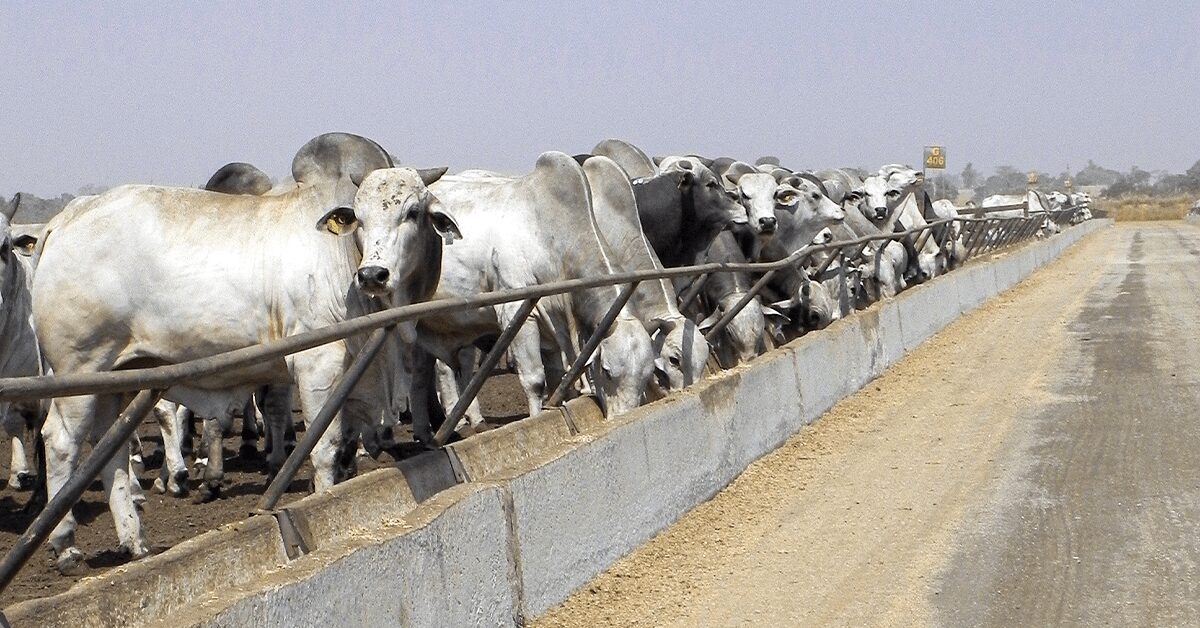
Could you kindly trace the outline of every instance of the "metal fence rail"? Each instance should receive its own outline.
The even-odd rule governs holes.
[[[604,286],[623,286],[617,297],[546,404],[559,406],[584,372],[584,367],[639,282],[692,276],[694,282],[680,297],[684,303],[694,300],[707,277],[714,273],[741,272],[762,273],[748,293],[705,334],[711,341],[783,269],[797,267],[816,254],[829,253],[817,270],[823,273],[834,260],[854,259],[873,243],[895,241],[912,236],[921,243],[932,237],[941,249],[953,223],[960,225],[967,259],[1033,237],[1047,216],[1037,214],[1024,217],[998,218],[956,218],[941,220],[907,230],[822,245],[805,246],[779,261],[747,263],[711,263],[686,267],[628,272],[485,293],[468,298],[444,299],[388,309],[267,343],[181,363],[145,369],[18,378],[0,378],[0,402],[18,401],[90,394],[139,393],[65,485],[41,511],[0,563],[0,592],[4,589],[75,503],[106,462],[128,440],[164,390],[178,384],[268,361],[367,332],[371,335],[305,433],[263,495],[259,505],[262,511],[273,513],[285,490],[381,348],[388,329],[399,323],[430,316],[522,301],[517,317],[505,328],[435,435],[435,444],[443,445],[540,298]],[[1051,219],[1068,221],[1074,209],[1051,213]],[[277,517],[282,527],[287,517]]]

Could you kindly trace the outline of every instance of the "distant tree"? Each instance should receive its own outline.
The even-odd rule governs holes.
[[[994,174],[983,181],[982,189],[977,190],[976,197],[981,199],[994,194],[1019,194],[1025,191],[1027,184],[1027,175],[1011,166],[1003,165],[996,167]]]
[[[972,162],[968,162],[964,167],[961,174],[962,185],[967,188],[975,188],[979,182],[980,175],[974,167]]]
[[[952,201],[956,200],[959,192],[956,179],[951,175],[946,175],[942,174],[927,178],[925,184],[925,188],[933,200],[948,199]]]
[[[1092,160],[1088,160],[1087,166],[1078,172],[1074,177],[1076,185],[1101,185],[1108,186],[1113,184],[1123,175],[1118,171],[1102,167],[1096,164]]]
[[[1152,174],[1134,165],[1128,173],[1119,175],[1117,179],[1105,191],[1105,195],[1111,197],[1118,197],[1133,194],[1149,194],[1153,192],[1151,182]]]

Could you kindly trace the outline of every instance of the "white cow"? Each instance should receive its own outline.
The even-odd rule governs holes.
[[[391,160],[375,142],[347,134],[326,134],[307,143],[293,161],[294,190],[274,196],[227,195],[203,190],[149,186],[122,186],[68,209],[51,221],[35,255],[40,259],[32,290],[34,320],[47,364],[58,374],[181,362],[269,341],[332,324],[373,309],[359,289],[391,305],[426,299],[434,287],[442,237],[452,237],[458,229],[425,187],[445,170],[387,169]],[[275,361],[168,388],[164,396],[208,417],[226,417],[243,405],[257,384],[296,382],[305,420],[315,417],[361,341],[333,342]],[[75,470],[83,439],[96,440],[120,411],[121,395],[55,398],[43,430],[47,451],[49,495],[54,496]],[[121,548],[137,558],[149,549],[133,501],[128,457],[116,456],[101,471]],[[334,465],[341,439],[340,419],[335,421],[312,454],[315,489],[323,490],[334,484]],[[84,555],[74,545],[75,520],[68,514],[49,538],[61,572],[76,571]],[[206,485],[215,490],[220,480],[209,476]],[[368,385],[362,395],[376,394]]]
[[[9,221],[16,212],[21,199],[18,193],[0,213],[0,377],[21,377],[38,375],[40,371],[39,349],[33,325],[30,292],[33,270],[29,259],[24,255],[18,254],[17,249],[24,249],[24,243],[19,244],[14,240]],[[28,489],[32,482],[32,475],[25,452],[23,437],[37,410],[37,404],[13,404],[0,402],[0,422],[10,438],[12,448],[8,482],[9,488]]]
[[[734,194],[746,210],[749,228],[760,238],[768,238],[775,232],[779,222],[774,212],[778,204],[777,194],[785,193],[783,186],[772,174],[762,172],[756,167],[745,162],[722,159],[718,159],[711,164],[715,174],[719,176],[727,190]]]
[[[885,297],[893,297],[908,286],[903,276],[908,265],[908,254],[903,244],[896,241],[881,241],[865,246],[860,256],[860,279],[865,293],[860,304],[864,306]],[[845,241],[880,235],[882,231],[859,209],[866,196],[862,188],[863,181],[856,173],[841,169],[816,172],[833,202],[840,204],[845,210],[843,223],[830,227],[836,240]]]
[[[1033,216],[1039,214],[1045,215],[1037,232],[1037,237],[1043,237],[1059,232],[1060,228],[1051,218],[1049,214],[1054,208],[1051,201],[1046,195],[1035,190],[1029,190],[1025,195],[992,195],[983,199],[981,206],[985,208],[1011,205],[1026,204],[1028,215]],[[1026,215],[1026,209],[1012,209],[994,212],[990,212],[986,215],[995,218],[1009,218],[1022,217]]]
[[[431,186],[432,192],[464,222],[463,238],[445,249],[437,297],[469,297],[484,292],[615,273],[619,270],[608,247],[592,226],[588,180],[576,160],[560,152],[547,152],[539,157],[532,173],[516,178],[498,176],[446,177]],[[573,359],[580,337],[592,334],[621,289],[612,285],[541,299],[531,318],[523,323],[510,349],[532,415],[540,411],[549,387],[542,353],[543,340],[555,348],[564,361]],[[626,413],[641,402],[654,366],[654,351],[646,329],[626,304],[601,344],[594,362],[599,388],[612,414]],[[460,351],[480,339],[500,333],[514,318],[520,303],[511,303],[421,319],[419,343],[434,357],[451,366],[461,365]],[[424,396],[415,392],[412,405],[415,438],[426,443],[432,438]],[[464,382],[470,371],[459,367]]]
[[[942,250],[945,257],[948,269],[953,269],[962,265],[966,259],[966,249],[962,235],[962,222],[951,222],[944,235],[944,240],[942,244]],[[948,199],[940,199],[931,203],[932,216],[926,216],[932,221],[952,219],[956,219],[960,217],[957,207]]]
[[[924,179],[923,174],[910,168],[892,165],[881,168],[880,174],[866,177],[861,188],[860,211],[883,232],[908,230],[928,224],[921,210],[919,192]],[[925,281],[938,275],[944,269],[944,261],[940,259],[942,254],[932,237],[925,238],[920,250],[915,249],[917,238],[911,235],[903,238],[909,257],[909,265],[905,278],[908,283]]]
[[[661,386],[668,391],[679,390],[699,380],[702,375],[708,358],[709,346],[694,323],[679,312],[674,285],[668,280],[662,279],[640,283],[630,300],[631,311],[643,322],[650,334],[656,353],[655,368]],[[612,160],[602,156],[595,156],[582,161],[583,168],[591,194],[591,208],[595,228],[604,238],[616,266],[626,271],[641,270],[659,270],[663,268],[642,230],[633,189],[626,172]]]

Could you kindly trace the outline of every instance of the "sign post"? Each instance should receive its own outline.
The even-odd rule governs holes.
[[[924,155],[922,173],[922,178],[927,180],[927,175],[926,171],[929,169],[940,169],[944,170],[946,167],[946,161],[944,147],[939,145],[928,145],[924,147]]]
[[[946,169],[946,160],[945,151],[943,146],[934,145],[924,147],[924,169]]]

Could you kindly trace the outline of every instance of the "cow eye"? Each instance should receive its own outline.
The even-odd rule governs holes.
[[[820,194],[815,192],[811,194],[811,196],[812,200],[817,201],[820,199]]]
[[[892,198],[898,197],[900,193],[896,190],[889,190],[886,194],[887,197]]]
[[[675,356],[670,356],[669,359],[670,364],[677,367],[680,366],[680,361],[679,357]]]
[[[419,217],[420,211],[418,207],[413,207],[408,210],[405,216],[405,220],[415,220]]]
[[[715,189],[719,187],[717,182],[715,181],[709,181],[705,186],[711,189]]]

